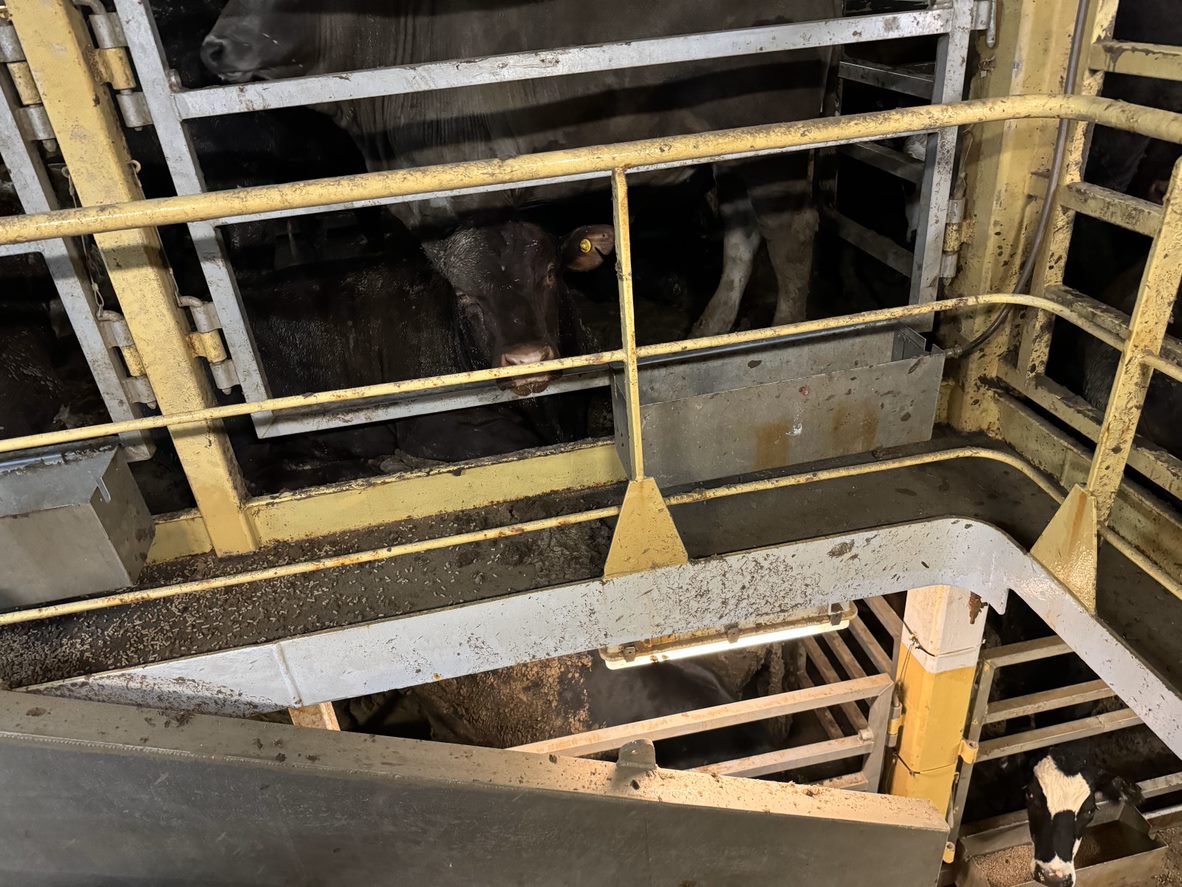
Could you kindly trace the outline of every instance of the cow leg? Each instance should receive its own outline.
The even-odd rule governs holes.
[[[778,294],[773,323],[777,325],[798,322],[805,319],[814,258],[814,245],[819,222],[807,169],[807,157],[803,155],[787,155],[755,164],[744,170],[752,203],[761,232],[765,240],[777,280]]]
[[[731,178],[720,176],[718,180],[719,208],[723,223],[723,267],[720,282],[701,317],[693,327],[689,336],[697,337],[727,333],[735,323],[742,297],[751,276],[754,260],[762,238],[752,204],[744,188]]]

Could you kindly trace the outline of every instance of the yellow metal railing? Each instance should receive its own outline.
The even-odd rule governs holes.
[[[1163,212],[1163,223],[1129,329],[1117,335],[1053,299],[1008,293],[975,296],[640,348],[635,342],[626,174],[651,168],[747,157],[991,122],[1072,118],[1182,144],[1182,115],[1087,96],[1026,95],[812,120],[529,155],[150,200],[138,199],[138,184],[126,180],[117,188],[91,188],[82,208],[0,219],[0,245],[95,234],[101,249],[147,260],[143,267],[117,267],[149,313],[162,320],[158,327],[175,345],[166,282],[146,275],[157,243],[151,229],[165,225],[233,218],[243,222],[253,215],[393,198],[426,198],[433,194],[545,182],[572,176],[610,175],[617,233],[622,345],[618,350],[524,366],[485,370],[225,406],[212,406],[204,396],[185,398],[180,386],[160,416],[0,441],[0,452],[74,442],[128,432],[168,427],[178,442],[178,452],[206,477],[186,471],[212,538],[218,522],[225,525],[219,552],[252,548],[251,529],[232,526],[247,521],[233,467],[222,456],[212,467],[207,452],[212,444],[226,448],[217,420],[259,412],[302,409],[503,379],[521,374],[623,364],[631,480],[644,477],[639,415],[638,361],[647,356],[688,354],[701,349],[896,321],[943,312],[1010,304],[1051,312],[1123,352],[1086,493],[1096,500],[1101,533],[1173,590],[1178,584],[1103,527],[1125,465],[1151,372],[1157,370],[1182,381],[1182,368],[1161,359],[1159,354],[1182,251],[1182,181],[1176,172]],[[77,13],[54,0],[13,0],[13,18],[68,163],[95,179],[127,157],[104,92],[80,88],[86,68]],[[407,553],[513,535],[616,515],[619,509],[607,509],[179,585],[29,610],[0,617],[0,625],[396,557]],[[1035,478],[1050,493],[1055,489],[1020,459],[988,450],[967,449],[834,471],[832,477],[967,456],[1006,460]],[[167,370],[148,335],[141,346],[159,372]],[[178,352],[172,365],[191,375],[190,360]],[[759,485],[740,485],[720,490],[753,492]],[[708,491],[690,495],[706,498],[734,493]],[[671,505],[697,500],[674,496]],[[786,477],[770,484],[798,483]]]

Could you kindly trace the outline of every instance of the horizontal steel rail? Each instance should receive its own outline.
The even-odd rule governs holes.
[[[1088,64],[1093,70],[1176,81],[1182,81],[1182,47],[1112,40],[1101,40],[1091,48]]]
[[[180,118],[189,119],[386,96],[713,59],[719,59],[911,37],[935,36],[951,31],[952,9],[942,7],[928,10],[858,16],[833,20],[801,22],[733,30],[517,53],[262,81],[176,92],[174,99]]]
[[[744,777],[751,778],[866,755],[874,749],[876,739],[868,730],[856,735],[827,740],[699,767],[695,771],[717,776]]]
[[[981,742],[977,759],[980,763],[1076,740],[1141,725],[1143,721],[1132,709],[1125,708],[1044,728],[1039,728],[1008,736]]]
[[[1182,115],[1101,98],[1060,95],[1026,95],[976,100],[644,140],[621,144],[544,152],[500,160],[483,160],[203,193],[0,218],[0,244],[193,222],[256,218],[261,214],[317,207],[325,209],[360,201],[478,191],[487,187],[536,184],[576,176],[609,176],[613,170],[642,171],[780,153],[787,151],[929,132],[944,128],[1023,119],[1075,119],[1133,132],[1156,139],[1182,144]]]
[[[310,573],[377,562],[450,547],[505,539],[619,516],[619,506],[610,506],[583,512],[345,554],[156,587],[0,613],[0,626],[45,620],[99,610],[154,601]],[[977,458],[999,462],[1021,472],[1059,503],[1064,496],[1044,475],[1019,456],[985,447],[961,447],[869,463],[812,471],[761,480],[720,486],[669,496],[666,501],[672,507],[848,477],[854,477],[958,459]],[[1182,586],[1153,562],[1109,528],[1102,529],[1103,539],[1181,600]]]
[[[624,352],[620,350],[528,364],[459,373],[221,406],[0,440],[0,453],[91,440],[128,432],[168,428],[268,411],[278,412],[381,398],[388,398],[534,374],[585,368],[623,362]],[[638,347],[639,359],[708,353],[717,348],[822,333],[862,329],[938,312],[965,310],[984,306],[1010,304],[1043,309],[1066,320],[1118,350],[1123,344],[1122,338],[1051,298],[1013,294],[990,294],[943,300],[922,305],[909,305],[768,328]],[[1182,380],[1182,366],[1167,365],[1163,372]]]
[[[517,751],[583,756],[614,750],[633,740],[644,739],[655,741],[749,723],[875,697],[893,685],[893,681],[887,674],[862,678],[700,709],[536,742],[514,747]]]
[[[985,724],[999,723],[1025,716],[1059,709],[1079,704],[1112,698],[1115,694],[1103,681],[1089,681],[1061,688],[1034,693],[999,701],[990,705],[984,720]]]

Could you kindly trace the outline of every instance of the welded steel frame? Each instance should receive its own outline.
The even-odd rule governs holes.
[[[941,518],[724,555],[644,572],[536,590],[337,629],[25,688],[32,691],[154,706],[238,714],[303,706],[373,691],[418,685],[425,674],[444,679],[651,637],[694,631],[780,612],[790,612],[892,593],[900,589],[944,585],[973,591],[988,605],[1004,613],[1011,592],[1019,595],[1173,751],[1182,750],[1182,697],[1019,545],[992,526],[977,521]],[[747,593],[736,598],[735,587],[746,587]]]
[[[800,689],[666,716],[548,739],[515,747],[519,751],[581,757],[616,750],[635,740],[655,741],[790,715],[815,714],[825,730],[828,738],[751,757],[717,762],[696,769],[713,774],[732,776],[758,776],[860,757],[860,766],[853,772],[824,780],[820,784],[856,791],[879,791],[884,761],[894,738],[890,732],[895,691],[893,663],[863,623],[864,611],[852,619],[847,630],[825,633],[822,638],[847,674],[842,678],[814,638],[805,639],[809,660],[814,662],[824,683],[818,685],[809,680]],[[868,673],[853,655],[843,635],[849,633],[876,671]],[[854,732],[847,734],[828,710],[840,706]],[[860,704],[869,704],[868,713],[864,715]]]
[[[148,0],[114,0],[156,131],[178,195],[205,192],[199,160],[186,128],[188,120],[337,101],[707,59],[922,36],[938,36],[933,103],[959,101],[963,90],[970,32],[985,27],[991,14],[989,0],[939,0],[927,9],[664,38],[522,53],[185,90],[171,76]],[[944,238],[955,158],[956,128],[947,127],[931,135],[921,187],[921,205],[928,208],[919,225],[916,253],[867,237],[853,239],[912,278],[911,303],[930,302],[938,297]],[[241,219],[229,218],[214,222],[199,219],[188,226],[244,397],[249,403],[269,399],[271,392],[246,316],[234,272],[217,228]],[[370,406],[364,409],[275,416],[260,411],[251,416],[260,437],[289,434],[503,401],[515,396],[489,388],[477,392],[459,391],[448,397]],[[608,383],[600,371],[547,388],[539,397]],[[376,200],[318,206],[313,211],[329,211],[393,202]],[[918,327],[930,326],[930,317],[915,320]]]
[[[965,734],[966,753],[961,757],[953,803],[949,812],[950,840],[956,841],[963,827],[963,818],[974,766],[979,763],[1140,725],[1144,722],[1134,711],[1126,707],[1047,728],[1037,728],[982,742],[980,737],[985,726],[1029,714],[1066,708],[1077,704],[1114,698],[1117,694],[1101,679],[1008,699],[991,700],[992,687],[1001,668],[1073,654],[1073,649],[1057,637],[1051,636],[989,649],[978,662],[973,702]],[[1172,773],[1139,783],[1147,798],[1182,790],[1182,773]]]
[[[100,330],[92,284],[77,238],[46,240],[37,244],[11,245],[0,250],[0,255],[41,254],[108,412],[114,421],[133,419],[143,414],[125,383],[130,375],[121,360],[117,359]],[[8,71],[0,71],[0,159],[9,173],[11,181],[25,213],[48,212],[60,208],[40,151],[27,139],[16,114],[20,103]],[[144,434],[130,434],[121,439],[125,454],[131,462],[150,458],[155,448]],[[11,24],[0,21],[0,29],[12,30]]]

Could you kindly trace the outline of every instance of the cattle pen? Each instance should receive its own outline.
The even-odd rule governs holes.
[[[1182,441],[1177,428],[1182,351],[1173,311],[1182,280],[1182,29],[1156,0],[816,0],[834,17],[801,19],[785,1],[689,34],[673,15],[598,22],[568,0],[434,0],[385,6],[364,0],[0,0],[0,550],[7,568],[0,579],[0,881],[13,884],[306,883],[773,885],[1175,884],[1182,875]],[[1086,759],[1086,801],[1060,809],[1034,764],[1050,750]],[[1079,823],[1068,860],[1042,856],[1038,822],[1050,809]],[[514,43],[514,15],[567,42]],[[333,39],[355,68],[322,62]]]

